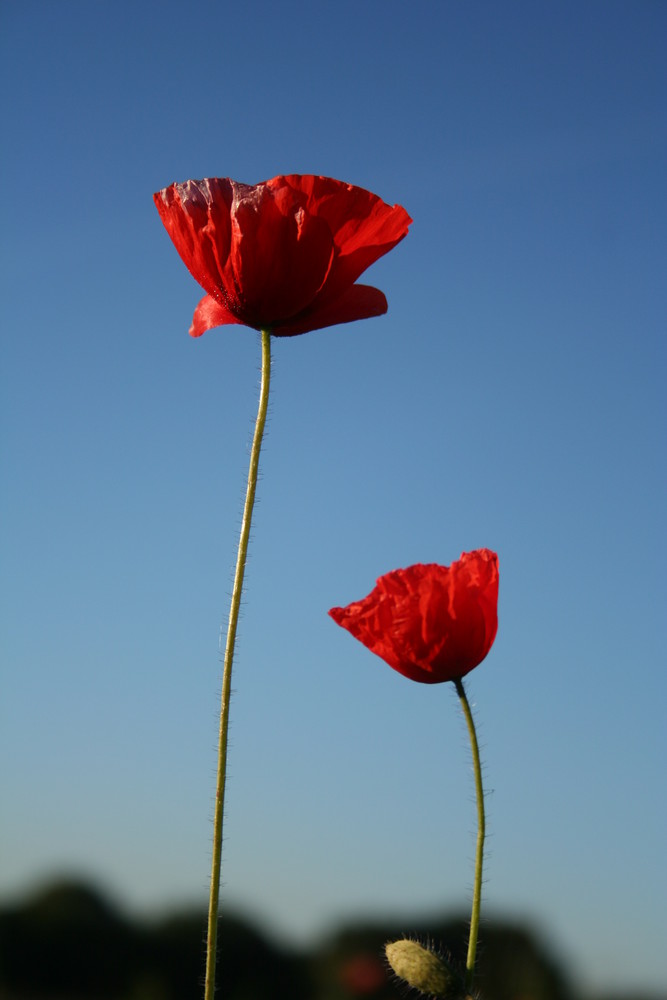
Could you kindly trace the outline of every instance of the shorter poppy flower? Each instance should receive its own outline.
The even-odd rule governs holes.
[[[332,618],[397,671],[410,679],[424,683],[436,683],[459,680],[477,666],[488,654],[497,633],[498,559],[495,553],[487,549],[480,549],[463,555],[449,566],[434,564],[418,564],[391,572],[379,578],[376,587],[367,597],[344,608],[333,608],[328,612]]]
[[[406,236],[412,218],[400,205],[389,206],[373,193],[328,177],[292,174],[250,186],[227,178],[210,178],[171,185],[153,195],[157,210],[180,256],[194,278],[208,294],[197,305],[189,334],[199,336],[210,328],[226,324],[241,324],[279,336],[291,336],[328,326],[380,315],[387,312],[387,301],[380,289],[355,283],[362,273]]]

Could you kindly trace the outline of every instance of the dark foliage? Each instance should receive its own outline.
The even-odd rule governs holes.
[[[205,917],[201,912],[177,914],[154,925],[136,924],[122,917],[90,887],[74,882],[63,882],[52,886],[20,905],[0,910],[0,1000],[157,1000],[199,1000],[203,994]],[[301,958],[281,952],[241,920],[225,917],[220,924],[221,957],[220,994],[228,1000],[261,1000],[265,997],[306,1000],[305,963]]]
[[[152,924],[137,923],[124,916],[90,886],[70,881],[54,884],[17,906],[0,908],[0,1000],[200,1000],[203,995],[205,916],[202,912],[184,912]],[[242,920],[226,917],[220,923],[221,954],[219,996],[227,1000],[396,1000],[417,995],[395,980],[384,960],[384,943],[407,935],[435,947],[463,966],[468,928],[463,920],[432,921],[421,926],[390,921],[349,926],[305,954],[283,951]],[[567,978],[530,928],[499,922],[483,922],[478,959],[477,989],[483,1000],[574,1000]]]
[[[127,922],[95,891],[86,885],[68,882],[55,884],[22,905],[0,911],[0,983],[3,993],[12,996],[63,996],[100,998],[104,1000],[126,995],[140,960],[140,946],[135,929]]]

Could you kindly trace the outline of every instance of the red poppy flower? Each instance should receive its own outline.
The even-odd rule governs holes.
[[[225,178],[211,178],[172,185],[153,195],[158,212],[176,248],[193,277],[208,293],[197,306],[189,333],[196,337],[212,327],[234,323],[267,330],[278,336],[291,336],[331,325],[381,315],[387,311],[386,297],[379,289],[355,283],[364,270],[403,239],[412,220],[401,206],[390,206],[366,190],[330,178],[308,175],[287,175],[251,186]]]
[[[333,619],[404,676],[423,683],[436,683],[460,679],[479,664],[488,654],[497,633],[498,559],[495,553],[486,548],[464,554],[449,567],[432,564],[420,564],[391,572],[379,578],[376,587],[367,597],[344,608],[333,608],[328,612]]]

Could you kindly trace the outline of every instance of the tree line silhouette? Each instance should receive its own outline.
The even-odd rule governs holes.
[[[123,915],[98,890],[83,882],[61,881],[49,885],[17,904],[0,907],[0,1000],[201,1000],[206,919],[204,911],[175,913],[153,922],[140,922]],[[226,1000],[398,1000],[406,991],[393,977],[382,955],[386,941],[403,936],[406,929],[393,922],[349,925],[306,951],[282,949],[242,919],[227,915],[220,919],[221,967],[219,994]],[[567,976],[529,929],[509,923],[486,921],[483,928],[477,985],[483,1000],[577,1000]],[[464,964],[467,931],[465,920],[447,919],[419,927],[409,922],[410,933],[423,942],[431,940]]]

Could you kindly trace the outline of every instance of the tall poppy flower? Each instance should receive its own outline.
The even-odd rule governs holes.
[[[410,679],[428,684],[459,680],[485,659],[497,633],[498,559],[495,553],[487,549],[480,549],[463,555],[449,566],[434,564],[419,564],[393,571],[379,578],[375,588],[367,597],[344,608],[334,608],[329,611],[331,617],[397,671]]]
[[[262,369],[258,409],[253,438],[224,651],[208,919],[204,1000],[214,1000],[215,993],[222,841],[232,670],[261,451],[269,400],[272,336],[294,336],[323,327],[384,314],[388,306],[382,291],[356,282],[364,270],[403,239],[412,220],[401,206],[390,206],[368,191],[326,177],[288,174],[252,186],[221,177],[170,185],[153,196],[164,226],[188,269],[207,294],[196,307],[190,334],[197,337],[214,326],[239,323],[261,331]]]
[[[400,205],[391,206],[364,189],[326,177],[291,174],[250,186],[227,178],[210,178],[171,185],[153,195],[158,212],[184,264],[208,294],[197,305],[189,333],[196,338],[210,328],[226,324],[241,324],[279,336],[291,336],[340,323],[381,315],[387,311],[387,299],[379,289],[356,283],[362,272],[404,238],[412,220]]]

